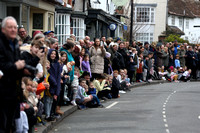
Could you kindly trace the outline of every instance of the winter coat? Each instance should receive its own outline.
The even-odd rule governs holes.
[[[23,74],[22,70],[17,70],[16,64],[14,63],[20,59],[20,52],[17,39],[15,39],[12,43],[14,46],[14,48],[11,47],[11,41],[8,40],[4,34],[0,32],[0,70],[2,71],[4,75],[0,80],[0,104],[4,103],[4,104],[12,102],[14,104],[20,100],[20,102],[22,101],[23,97],[23,93],[21,87],[21,79],[23,75],[21,74]],[[18,117],[20,114],[19,113],[18,111]]]
[[[53,97],[53,95],[59,96],[61,88],[61,82],[60,84],[61,78],[61,70],[60,66],[61,67],[58,61],[59,60],[59,56],[57,51],[53,49],[50,49],[48,55],[48,59],[50,62],[50,70],[49,68],[48,72],[50,75],[48,79],[49,83],[50,83],[50,87],[49,91]],[[53,51],[56,51],[56,59],[54,60],[51,59],[50,56]]]
[[[112,97],[114,98],[118,98],[118,96],[120,88],[120,82],[114,77],[113,76],[112,85],[111,91],[112,93]]]
[[[32,56],[29,52],[25,51],[21,54],[21,58],[23,61],[24,59],[26,64],[31,66],[36,67],[40,60],[41,59],[36,56]]]
[[[128,56],[127,55],[126,49],[120,49],[119,47],[118,52],[122,55],[125,66],[121,69],[124,69],[127,63]]]
[[[122,55],[118,52],[113,50],[112,46],[108,51],[108,52],[112,54],[111,55],[110,59],[112,63],[112,69],[114,70],[118,70],[118,71],[123,68],[125,67],[125,65]]]
[[[194,68],[195,66],[196,68],[196,63],[195,59],[192,58],[195,57],[195,53],[192,51],[188,51],[186,52],[187,58],[186,63],[187,65],[186,66],[190,69]]]
[[[104,73],[111,75],[112,73],[111,61],[107,58],[104,58]]]
[[[75,61],[71,53],[69,52],[67,52],[69,51],[63,48],[62,49],[61,47],[60,52],[63,51],[65,51],[67,53],[68,61],[68,62]],[[72,69],[69,73],[70,78],[70,82],[72,82],[74,78],[74,70],[75,66],[73,64]]]
[[[163,52],[162,53],[163,54],[162,58],[163,56],[162,61],[163,65],[165,68],[169,66],[169,53]]]
[[[90,77],[91,76],[91,72],[90,65],[89,61],[87,61],[83,60],[82,63],[82,71],[86,71],[90,73]]]
[[[185,63],[186,63],[185,59],[184,55],[185,57],[186,51],[184,50],[178,49],[178,51],[177,55],[179,55],[179,58],[181,67],[185,67]]]
[[[161,69],[162,65],[162,54],[163,56],[162,52],[157,51],[156,53],[157,57],[157,67],[160,67]]]
[[[91,57],[90,56],[91,64],[91,72],[93,73],[102,74],[104,71],[104,60],[105,52],[106,52],[104,47],[102,51],[101,48],[97,48],[97,50],[93,45],[89,50],[90,55]]]

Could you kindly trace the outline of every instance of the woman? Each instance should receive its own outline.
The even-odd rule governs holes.
[[[75,45],[73,41],[67,41],[67,43],[63,45],[61,49],[60,48],[60,52],[65,51],[67,54],[68,62],[75,61],[72,55],[73,52],[75,48]],[[67,82],[68,90],[68,97],[71,98],[72,97],[71,93],[72,95],[71,90],[71,84],[74,79],[74,71],[75,65],[73,65],[72,68],[72,70],[68,73],[70,77],[68,78],[70,78],[70,82],[68,84]]]
[[[100,40],[101,39],[97,38],[95,40],[94,46],[92,46],[89,50],[89,51],[91,58],[90,57],[91,61],[91,65],[92,79],[97,78],[97,76],[103,73],[104,69],[104,61],[105,51],[106,53],[104,46],[100,46]]]
[[[64,44],[60,50],[61,51],[59,52],[64,51],[67,53],[68,62],[75,61],[72,55],[72,53],[74,50],[75,45],[73,41],[69,41],[65,44]],[[74,78],[74,66],[72,66],[72,71],[69,72],[70,80],[70,82],[72,82]]]

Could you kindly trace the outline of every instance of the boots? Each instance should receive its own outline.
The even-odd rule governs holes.
[[[65,113],[60,110],[60,106],[56,106],[56,113],[60,115],[63,115]]]

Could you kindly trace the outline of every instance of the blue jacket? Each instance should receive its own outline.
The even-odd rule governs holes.
[[[65,51],[67,53],[68,61],[68,62],[75,61],[71,53],[69,52],[67,52],[69,51],[63,48],[61,48],[60,51]],[[74,78],[74,67],[76,66],[72,66],[72,71],[69,72],[70,80],[70,82],[72,82]]]
[[[61,67],[58,61],[59,57],[58,52],[56,50],[52,49],[50,49],[47,57],[50,62],[50,70],[49,68],[48,72],[50,75],[48,79],[48,80],[50,84],[50,90],[49,90],[52,96],[54,95],[59,96],[61,88],[61,82],[60,84],[61,78],[61,70],[60,66]],[[50,56],[53,51],[56,51],[56,59],[54,60],[51,59]]]

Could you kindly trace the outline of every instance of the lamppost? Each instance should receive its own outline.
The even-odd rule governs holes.
[[[133,0],[131,0],[131,17],[130,30],[130,45],[132,45],[132,44],[133,40],[132,42],[133,32]]]

